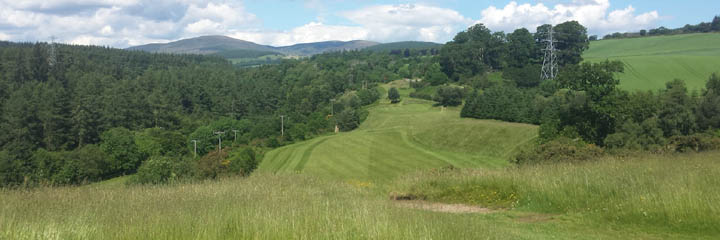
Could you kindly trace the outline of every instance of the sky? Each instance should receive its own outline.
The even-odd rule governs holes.
[[[486,1],[476,0],[231,0],[0,0],[0,40],[20,42],[46,42],[53,38],[56,42],[87,45],[99,45],[121,48],[151,43],[161,43],[207,35],[223,35],[267,45],[284,46],[300,43],[335,40],[368,40],[380,42],[413,41],[447,42],[458,32],[478,23],[483,23],[493,31],[511,32],[523,26],[533,32],[538,25],[547,23],[556,24],[575,19],[587,27],[590,34],[602,36],[609,33],[635,31],[663,26],[671,28],[711,21],[713,16],[720,15],[720,0],[686,0],[682,1],[648,0],[499,0]]]

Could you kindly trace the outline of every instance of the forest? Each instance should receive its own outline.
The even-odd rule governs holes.
[[[336,126],[342,131],[349,131],[359,126],[368,113],[365,108],[386,95],[376,84],[411,78],[416,97],[431,99],[444,106],[462,106],[461,117],[540,124],[538,147],[520,154],[514,160],[520,164],[568,159],[574,162],[607,150],[664,152],[702,151],[720,148],[720,77],[711,75],[704,91],[689,93],[681,80],[668,81],[666,89],[656,92],[629,92],[619,89],[615,73],[624,71],[622,63],[608,61],[597,63],[583,62],[582,53],[590,47],[587,29],[574,20],[553,26],[542,24],[534,33],[522,28],[509,33],[493,32],[480,23],[460,33],[438,50],[401,49],[384,52],[362,51],[342,51],[252,68],[240,68],[218,56],[156,54],[100,47],[57,44],[0,42],[0,184],[10,186],[82,184],[132,174],[136,183],[161,183],[186,178],[201,179],[229,175],[247,175],[254,169],[266,150],[333,132]],[[544,42],[552,27],[557,42],[558,78],[545,80],[541,78]]]

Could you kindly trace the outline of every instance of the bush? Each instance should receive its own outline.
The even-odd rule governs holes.
[[[363,89],[358,91],[357,94],[363,106],[372,104],[380,98],[380,94],[377,90],[377,89],[372,88],[374,89]]]
[[[134,172],[140,164],[146,157],[145,155],[140,152],[135,142],[134,135],[132,132],[124,128],[114,128],[104,132],[101,136],[101,142],[100,146],[101,150],[110,156],[110,168],[111,174],[125,174]]]
[[[111,164],[107,162],[108,157],[97,145],[85,145],[83,147],[70,152],[64,152],[61,156],[63,162],[63,166],[57,173],[53,175],[51,181],[57,184],[80,184],[97,181],[110,177],[106,172],[109,172],[111,168]]]
[[[139,167],[137,173],[131,181],[131,183],[146,184],[158,184],[171,182],[183,178],[191,178],[194,174],[194,165],[192,160],[188,158],[177,158],[162,156],[153,156]]]
[[[720,138],[714,137],[710,134],[704,134],[695,134],[687,136],[674,136],[669,139],[669,143],[666,148],[670,151],[675,152],[699,152],[715,150],[720,150]]]
[[[227,153],[228,147],[219,152],[217,151],[213,151],[207,154],[200,159],[197,164],[198,177],[202,179],[211,178],[216,178],[228,169],[230,161],[225,161],[228,155]]]
[[[244,147],[234,151],[229,154],[229,172],[235,174],[243,176],[247,176],[257,168],[258,164],[255,153],[252,149],[248,147]]]
[[[462,104],[463,94],[462,89],[457,87],[445,86],[441,86],[437,91],[437,96],[435,100],[442,106],[458,106]]]
[[[557,139],[540,145],[534,149],[522,151],[514,157],[514,162],[521,165],[526,164],[558,163],[565,162],[580,162],[592,160],[601,157],[604,153],[603,149],[592,144],[587,144],[579,140],[575,140],[564,137],[558,137]]]
[[[356,128],[360,125],[360,117],[357,111],[353,109],[345,109],[345,110],[338,114],[337,117],[337,122],[338,126],[341,131],[350,131]]]
[[[394,88],[390,88],[390,89],[388,92],[388,97],[393,104],[395,103],[399,103],[401,99],[400,100],[400,95],[397,89],[398,88],[392,87]]]

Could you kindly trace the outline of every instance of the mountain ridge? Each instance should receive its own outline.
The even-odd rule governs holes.
[[[300,43],[287,46],[272,46],[259,44],[249,41],[243,40],[221,35],[209,35],[173,41],[166,43],[153,43],[142,45],[129,47],[125,50],[134,50],[158,53],[191,54],[217,54],[223,56],[229,56],[228,52],[234,52],[241,51],[245,54],[254,56],[277,55],[309,56],[329,52],[349,50],[356,50],[371,49],[375,51],[383,46],[388,46],[406,48],[401,45],[411,43],[415,45],[419,43],[425,46],[440,46],[443,44],[427,42],[409,41],[386,43],[382,43],[365,40],[337,41],[339,40],[304,43]]]

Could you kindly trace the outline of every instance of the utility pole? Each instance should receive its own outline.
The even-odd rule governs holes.
[[[217,131],[213,133],[217,135],[218,135],[218,141],[219,143],[218,148],[218,152],[220,152],[222,148],[222,140],[221,136],[225,134],[225,132],[223,131]]]
[[[194,144],[194,158],[198,157],[197,156],[197,142],[199,141],[195,140],[191,140]]]
[[[334,118],[334,105],[335,99],[331,99],[331,114]]]
[[[281,118],[281,136],[285,137],[284,136],[284,117],[286,116],[282,115],[280,116]]]
[[[232,130],[234,133],[234,141],[232,142],[236,142],[237,140],[237,132],[240,130]]]
[[[559,41],[554,40],[554,30],[551,24],[548,34],[547,38],[542,41],[547,43],[546,47],[543,51],[545,52],[543,60],[542,72],[541,76],[543,80],[551,79],[555,79],[557,75],[558,69],[556,58],[556,52],[555,43]]]

